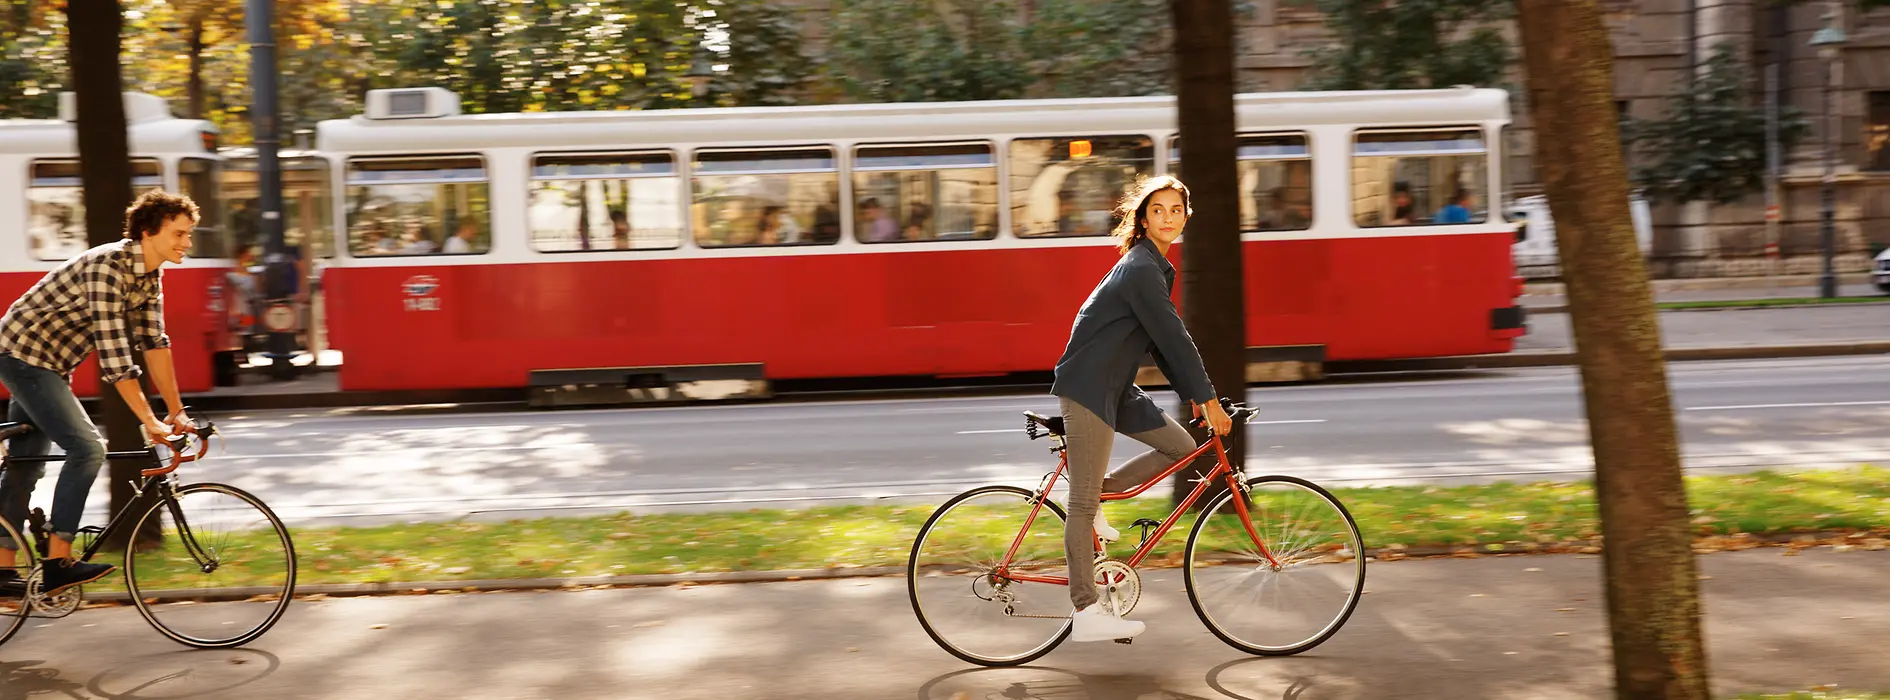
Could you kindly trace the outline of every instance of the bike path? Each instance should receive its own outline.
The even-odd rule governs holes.
[[[1373,562],[1363,603],[1343,630],[1320,648],[1286,659],[1247,656],[1221,643],[1194,618],[1177,570],[1146,570],[1144,601],[1131,616],[1151,623],[1134,645],[1068,643],[1026,668],[986,670],[960,662],[937,647],[914,621],[900,577],[631,589],[375,597],[299,601],[271,633],[242,651],[193,651],[165,642],[128,607],[88,610],[24,633],[0,649],[0,698],[558,698],[836,698],[945,700],[1007,698],[1143,700],[1457,698],[1611,698],[1612,673],[1598,556],[1555,555]],[[1890,689],[1890,664],[1883,663],[1890,625],[1890,552],[1763,549],[1700,556],[1714,696],[1814,687]]]

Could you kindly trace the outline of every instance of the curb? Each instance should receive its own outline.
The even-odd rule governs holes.
[[[1573,366],[1579,363],[1578,353],[1571,350],[1517,352],[1505,354],[1459,356],[1398,360],[1331,362],[1327,366],[1329,374],[1378,373],[1425,371]],[[1662,353],[1667,362],[1818,357],[1885,354],[1890,352],[1890,340],[1841,343],[1782,345],[1668,348]]]
[[[824,569],[716,572],[685,574],[654,574],[522,579],[473,579],[458,581],[389,582],[354,584],[317,584],[296,586],[294,595],[298,597],[317,595],[339,597],[431,594],[441,592],[478,592],[579,589],[601,587],[650,587],[690,584],[754,583],[884,576],[905,573],[905,567],[848,567]],[[144,599],[165,602],[180,600],[218,601],[243,600],[275,592],[272,588],[253,587],[214,590],[184,589],[150,592]],[[129,604],[130,599],[128,591],[85,595],[86,602]]]
[[[1890,305],[1890,296],[1882,300],[1859,302],[1828,302],[1782,305],[1777,304],[1769,305],[1762,304],[1676,308],[1656,308],[1656,313],[1771,310],[1779,309],[1872,307]],[[1568,314],[1567,304],[1533,306],[1525,304],[1523,307],[1527,313],[1534,315],[1541,314]]]
[[[881,577],[905,574],[905,566],[884,566],[796,570],[746,571],[524,579],[481,579],[458,581],[369,583],[365,584],[319,584],[295,587],[295,597],[350,597],[567,590],[713,584],[767,583]],[[1459,545],[1401,546],[1366,548],[1366,557],[1377,563],[1419,559],[1501,556],[1600,554],[1600,540],[1573,540],[1551,543],[1502,542]],[[1720,551],[1735,551],[1762,547],[1794,549],[1833,545],[1832,538],[1861,542],[1879,533],[1875,531],[1824,530],[1766,535],[1695,535],[1695,556]],[[271,593],[272,589],[242,588],[213,591],[189,589],[152,592],[144,598],[160,603],[189,600],[204,602],[243,600]],[[130,596],[125,591],[84,596],[86,604],[130,604]],[[1701,552],[1699,542],[1711,539],[1728,540],[1737,546]],[[1144,569],[1175,568],[1152,566]]]
[[[1678,278],[1649,279],[1650,288],[1655,292],[1717,291],[1736,289],[1764,289],[1774,287],[1816,287],[1820,282],[1821,274],[1799,274],[1755,275],[1731,277]],[[1565,283],[1557,276],[1554,281],[1525,281],[1525,293],[1532,295],[1563,295],[1566,291]],[[1835,272],[1835,280],[1840,286],[1872,284],[1871,271]]]

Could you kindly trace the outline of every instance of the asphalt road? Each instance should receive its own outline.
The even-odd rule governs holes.
[[[500,518],[617,510],[785,507],[890,498],[937,501],[973,485],[995,482],[1035,485],[1055,463],[1046,440],[1030,441],[1022,433],[1022,410],[1053,414],[1057,403],[1047,395],[669,408],[392,415],[371,408],[217,415],[224,436],[209,459],[182,470],[187,481],[222,481],[253,491],[290,521],[346,523],[464,517]],[[1288,473],[1335,485],[1585,478],[1593,469],[1576,374],[1566,367],[1438,374],[1399,379],[1251,389],[1248,399],[1262,410],[1252,426],[1251,473]],[[1890,465],[1890,357],[1861,357],[1675,364],[1670,368],[1688,467],[1722,472],[1766,466],[1814,466],[1874,461]],[[103,523],[106,482],[98,480],[87,521]],[[1120,435],[1111,461],[1118,465],[1144,448]],[[56,466],[33,498],[49,505]],[[1172,408],[1172,393],[1156,397]]]

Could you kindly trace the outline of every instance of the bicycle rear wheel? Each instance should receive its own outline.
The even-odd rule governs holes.
[[[1246,491],[1251,502],[1243,519],[1233,491],[1224,492],[1205,508],[1190,533],[1184,557],[1184,576],[1189,597],[1198,617],[1220,639],[1239,650],[1258,655],[1292,655],[1311,649],[1332,636],[1350,616],[1362,595],[1365,575],[1362,538],[1351,515],[1327,490],[1303,479],[1275,475],[1249,480]]]
[[[220,484],[205,483],[184,486],[146,512],[135,531],[142,531],[149,520],[169,514],[160,546],[145,552],[132,547],[126,554],[125,575],[135,607],[155,629],[177,642],[197,648],[231,648],[257,639],[281,618],[293,596],[296,571],[295,551],[286,527],[261,500],[237,488]]]
[[[1048,499],[1024,532],[1033,507],[1031,491],[1011,486],[989,486],[969,490],[947,501],[933,514],[915,539],[907,574],[909,598],[922,627],[937,644],[956,657],[982,666],[1009,666],[1027,663],[1048,653],[1068,636],[1072,610],[1067,585],[1014,580],[1008,574],[1063,576],[1068,573],[1063,548],[1065,510]],[[996,571],[1020,533],[1025,533],[1005,576]]]
[[[8,579],[10,574],[17,577],[0,583],[0,645],[10,640],[25,624],[32,610],[24,596],[25,582],[35,569],[37,557],[33,544],[0,517],[0,536],[5,538],[18,548],[14,566],[0,567],[0,579]]]

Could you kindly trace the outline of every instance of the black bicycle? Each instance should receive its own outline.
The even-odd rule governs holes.
[[[134,460],[159,466],[142,470],[135,497],[102,528],[81,527],[73,550],[89,563],[115,535],[154,531],[161,533],[156,542],[144,541],[126,548],[122,570],[129,600],[155,629],[179,643],[198,648],[233,648],[260,638],[283,616],[293,596],[297,560],[288,529],[260,499],[236,487],[215,483],[180,484],[173,473],[183,464],[204,459],[216,429],[210,421],[193,419],[191,427],[141,451],[108,452],[107,461]],[[32,509],[24,537],[7,518],[0,518],[0,535],[19,546],[12,571],[24,582],[25,591],[0,592],[0,644],[10,640],[30,618],[60,619],[79,609],[85,597],[79,585],[50,596],[43,592],[40,562],[47,558],[49,536],[43,511]],[[0,458],[0,470],[64,461],[64,455],[29,457],[6,455]],[[0,442],[35,429],[22,422],[0,422]],[[160,449],[170,452],[169,460],[161,459]]]

